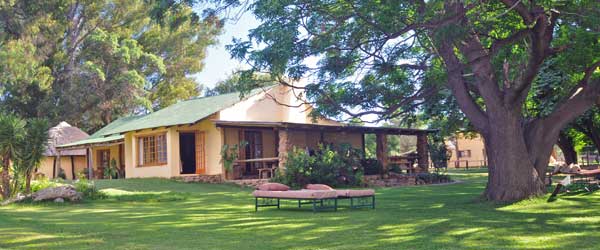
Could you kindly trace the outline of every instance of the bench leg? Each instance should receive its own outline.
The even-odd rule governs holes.
[[[277,199],[277,208],[280,209],[280,199]]]
[[[301,208],[302,202],[302,200],[298,200],[298,208]]]
[[[313,212],[316,212],[317,210],[316,204],[316,200],[313,199],[312,202],[313,208]]]
[[[334,200],[334,211],[337,211],[338,204],[338,200],[336,197]]]
[[[375,195],[373,195],[372,198],[372,209],[375,209]]]
[[[258,208],[258,199],[259,198],[255,197],[255,212],[257,212]]]

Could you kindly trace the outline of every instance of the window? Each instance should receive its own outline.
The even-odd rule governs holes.
[[[458,152],[458,156],[461,158],[466,158],[471,157],[471,150],[462,150]]]
[[[167,163],[167,153],[166,134],[160,134],[158,135],[154,135],[148,136],[138,137],[138,165],[141,166],[158,165]]]

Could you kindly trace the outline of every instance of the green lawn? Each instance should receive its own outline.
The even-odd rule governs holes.
[[[146,179],[103,181],[97,184],[111,195],[108,200],[70,204],[15,205],[0,207],[0,249],[234,249],[238,250],[247,249],[596,249],[600,248],[600,193],[561,196],[557,201],[548,204],[544,199],[532,200],[504,206],[478,202],[477,198],[485,184],[485,173],[474,170],[453,172],[453,177],[464,182],[451,185],[377,189],[377,209],[352,210],[342,209],[337,212],[313,213],[307,209],[298,210],[293,203],[284,203],[281,210],[266,208],[255,214],[250,190],[230,185],[188,184],[166,180]]]

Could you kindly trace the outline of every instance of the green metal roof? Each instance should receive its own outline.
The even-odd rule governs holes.
[[[124,138],[121,134],[126,132],[144,129],[195,123],[221,110],[231,106],[240,101],[241,101],[239,92],[214,96],[195,98],[190,100],[182,101],[155,112],[144,115],[125,117],[114,121],[96,132],[86,139],[72,143],[61,145],[58,147],[70,147],[107,142],[118,140]],[[253,96],[263,91],[262,87],[251,91],[246,97]]]
[[[116,131],[120,128],[131,122],[146,116],[147,115],[138,115],[134,116],[124,117],[114,121],[97,131],[88,138],[88,139],[95,138],[99,138],[108,136],[116,134],[120,134]]]
[[[102,143],[116,141],[121,140],[125,137],[122,135],[114,135],[106,137],[89,138],[79,141],[73,143],[65,144],[58,146],[60,148],[67,148],[80,146],[84,145]]]
[[[149,114],[145,116],[126,123],[111,130],[112,133],[121,133],[138,130],[145,129],[194,123],[203,119],[221,110],[233,105],[241,100],[239,92],[235,92],[216,96],[197,98],[179,102],[165,108]],[[254,89],[248,96],[252,96],[257,94],[263,89]]]

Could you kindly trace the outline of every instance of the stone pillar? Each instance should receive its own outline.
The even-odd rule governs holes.
[[[383,167],[384,173],[387,172],[388,168],[388,164],[387,145],[387,138],[386,134],[381,133],[377,133],[376,136],[376,156],[378,160],[382,165]]]
[[[288,151],[291,150],[290,144],[289,131],[283,128],[278,130],[278,136],[279,140],[278,145],[278,150],[279,156],[278,154],[279,162],[278,166],[281,171],[285,170],[285,165],[287,158]]]
[[[417,143],[418,165],[420,169],[420,172],[428,172],[429,163],[428,150],[428,141],[427,134],[425,133],[419,133],[417,136]]]
[[[87,160],[88,175],[87,178],[89,179],[93,179],[94,177],[93,171],[92,156],[92,149],[93,148],[90,147],[86,148]]]

